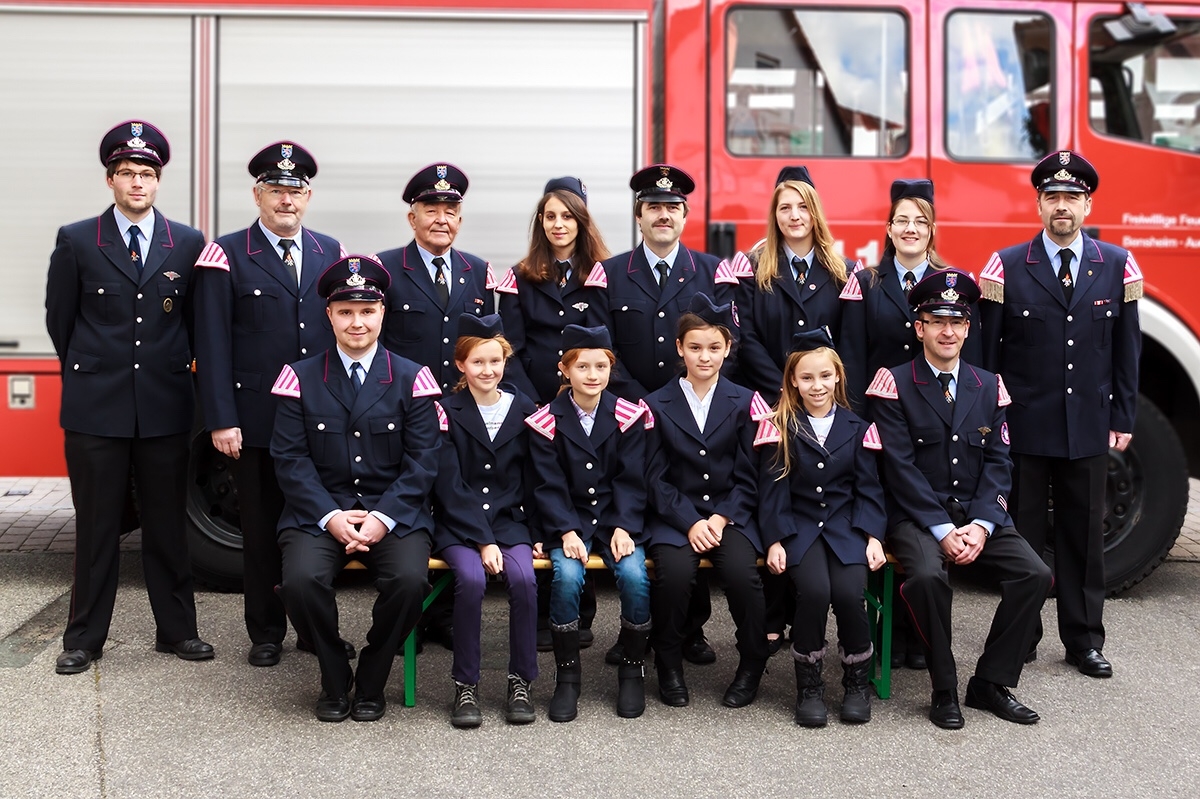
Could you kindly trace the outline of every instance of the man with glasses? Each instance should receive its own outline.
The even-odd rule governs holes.
[[[194,261],[205,244],[201,232],[168,219],[154,208],[161,173],[171,154],[167,139],[156,127],[141,120],[118,124],[103,137],[99,153],[115,203],[100,216],[60,228],[50,262],[46,294],[47,327],[62,367],[61,423],[65,433],[65,452],[76,515],[76,551],[70,613],[55,671],[61,674],[81,673],[102,656],[114,607],[118,576],[119,541],[127,508],[131,473],[140,511],[143,569],[156,627],[156,650],[187,660],[212,659],[215,650],[199,638],[185,527],[186,474],[194,403],[191,373],[191,311],[188,294]]]
[[[205,248],[197,265],[197,368],[204,421],[215,449],[233,461],[243,542],[245,624],[251,641],[248,663],[265,668],[278,664],[287,627],[284,607],[274,591],[281,579],[281,557],[275,533],[284,503],[269,450],[277,402],[270,389],[284,365],[327,350],[335,340],[317,288],[319,276],[343,254],[339,241],[301,226],[312,192],[310,182],[317,172],[317,163],[309,151],[291,141],[270,144],[252,158],[247,168],[255,180],[253,194],[260,218],[248,228],[220,237]],[[304,646],[305,636],[298,634],[299,644]]]
[[[882,444],[881,463],[885,484],[892,499],[887,541],[907,576],[900,592],[915,628],[929,649],[928,666],[933,689],[929,717],[938,728],[958,729],[964,726],[952,647],[950,564],[965,566],[976,563],[1000,583],[1001,599],[966,693],[966,704],[1018,724],[1035,724],[1040,716],[1017,700],[1009,689],[1016,686],[1051,582],[1050,571],[1015,528],[1006,508],[1012,483],[1006,408],[1011,402],[1001,378],[959,359],[971,327],[970,311],[981,291],[970,275],[955,268],[928,272],[908,296],[916,314],[915,332],[923,350],[911,362],[878,371],[866,393]]]

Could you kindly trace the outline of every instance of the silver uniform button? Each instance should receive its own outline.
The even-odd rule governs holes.
[[[1110,310],[1106,312],[1106,317],[1111,317],[1112,315],[1112,311]]]
[[[355,456],[355,462],[361,462],[362,458],[362,457],[360,454],[359,456]]]
[[[594,500],[591,500],[590,504],[594,506],[598,503],[598,501],[593,499]]]
[[[491,492],[490,491],[489,487],[486,486],[482,488],[482,493],[486,494]]]
[[[957,465],[958,463],[958,458],[952,458],[952,465]]]
[[[1073,316],[1071,315],[1067,315],[1066,320],[1068,322],[1072,322],[1073,320]]]
[[[952,441],[956,442],[959,440],[959,436],[956,434],[952,436]]]
[[[664,337],[660,336],[657,339],[659,343],[665,342],[664,341]]]
[[[139,292],[136,296],[137,299],[139,300],[143,299],[143,294]]]
[[[139,369],[141,365],[136,363],[133,365],[135,370]]]
[[[589,462],[585,464],[585,468],[590,470],[594,468],[594,467],[593,463]]]
[[[261,291],[260,289],[255,289],[253,293],[254,293],[255,296],[260,296],[262,292]]]
[[[1028,317],[1029,316],[1029,312],[1028,310],[1024,310],[1022,314],[1024,317]]]
[[[359,438],[362,436],[361,435],[360,431],[354,431],[353,435],[357,438]]]
[[[628,311],[629,307],[626,305],[624,306],[622,306],[621,310],[624,311]]]
[[[906,351],[910,350],[910,345],[906,344],[904,346],[904,350]]]
[[[449,343],[449,338],[447,337],[443,339],[443,343],[445,344]]]
[[[302,354],[306,354],[307,353],[307,349],[306,348],[302,348],[301,351]]]
[[[98,294],[104,294],[105,292],[105,290],[103,288],[99,288],[97,291]]]
[[[825,468],[825,464],[822,462],[818,462],[817,467],[818,469],[822,469]]]
[[[140,346],[141,343],[140,340],[136,340],[138,341],[135,341],[135,346]]]
[[[143,321],[142,317],[138,316],[140,317],[136,317],[136,322],[140,324]]]
[[[911,322],[906,322],[905,325],[906,329],[909,328],[913,327],[912,326]]]
[[[710,479],[710,475],[706,473],[707,474],[703,474],[703,479],[706,480],[706,481]]]
[[[1067,369],[1069,370],[1073,370],[1073,365],[1072,363],[1068,363],[1067,365]]]
[[[394,423],[390,423],[389,422],[387,430],[391,431],[395,429],[395,425]]]
[[[821,493],[823,492],[823,488],[821,486],[817,486],[815,489],[816,493]]]
[[[482,509],[487,510],[491,509],[490,508],[490,504],[489,503],[485,503],[482,505]]]
[[[1070,387],[1069,386],[1066,390],[1067,395],[1068,394],[1072,394],[1073,392],[1072,388]]]
[[[705,501],[709,501],[711,496],[706,494],[702,496],[702,499]]]
[[[444,322],[448,322],[450,321],[449,317],[444,317],[443,320]]]
[[[952,485],[956,486],[960,483],[959,482],[958,480],[954,480],[952,484]]]
[[[665,312],[661,311],[658,313],[658,317],[661,318],[665,318]]]
[[[319,430],[324,430],[325,428],[325,424],[323,423],[318,423],[317,428]]]
[[[588,489],[588,493],[594,495],[595,493],[595,488],[593,487],[591,487]]]
[[[658,362],[658,367],[660,367],[660,368],[664,366],[664,362],[660,362],[662,361]]]
[[[488,463],[484,465],[484,469],[486,470],[490,470],[492,467],[493,466],[489,463]]]
[[[304,322],[300,322],[299,325],[300,329],[304,329],[305,328],[305,324]]]
[[[354,482],[355,485],[359,485],[360,481],[360,479],[359,478],[355,478],[353,482]]]
[[[561,317],[565,315],[565,312],[561,310],[557,314]]]
[[[702,449],[699,451],[699,455],[703,457],[704,456],[706,456],[706,450]]]
[[[823,528],[824,522],[825,521],[819,521],[817,526],[819,527],[817,528]]]
[[[1073,339],[1068,339],[1067,344],[1069,346],[1073,346]]]
[[[241,384],[242,383],[238,382],[236,383],[235,384],[235,388],[239,389],[241,388]]]
[[[403,310],[408,310],[410,309],[410,305],[408,304],[404,304],[402,307]]]

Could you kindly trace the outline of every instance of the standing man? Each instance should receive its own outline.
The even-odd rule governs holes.
[[[1051,491],[1054,499],[1053,543],[1059,631],[1068,663],[1090,677],[1111,677],[1112,667],[1102,653],[1106,637],[1102,619],[1105,591],[1103,526],[1108,448],[1124,451],[1131,441],[1136,411],[1141,340],[1137,301],[1143,294],[1142,273],[1129,251],[1081,233],[1099,179],[1094,167],[1075,151],[1061,151],[1043,158],[1031,173],[1044,230],[1031,240],[994,253],[981,274],[986,364],[1003,374],[1015,401],[1011,411],[1014,464],[1013,517],[1036,553],[1043,554],[1051,538],[1047,513]],[[1028,656],[1033,660],[1041,633],[1040,623]]]
[[[457,384],[460,374],[454,364],[454,351],[458,318],[463,312],[479,316],[494,313],[493,279],[489,263],[478,257],[452,248],[462,222],[462,202],[468,187],[468,177],[455,166],[442,163],[426,167],[413,176],[405,188],[402,199],[410,205],[408,220],[415,238],[405,247],[379,253],[378,258],[393,278],[387,294],[388,315],[383,336],[385,345],[390,350],[431,369],[443,391],[448,392]]]
[[[215,449],[233,460],[243,541],[245,623],[251,642],[248,663],[265,668],[278,664],[287,627],[283,606],[274,590],[281,580],[280,554],[275,531],[284,504],[269,450],[277,402],[271,394],[272,382],[286,363],[326,350],[333,342],[330,325],[317,292],[317,277],[339,257],[341,248],[336,240],[301,226],[312,192],[309,181],[318,173],[315,159],[306,149],[290,141],[269,145],[252,158],[247,168],[255,180],[253,194],[260,218],[249,227],[219,238],[204,249],[197,265],[197,368],[204,419]]]
[[[185,525],[185,501],[190,432],[194,410],[191,364],[192,317],[188,294],[194,260],[205,244],[200,231],[168,220],[153,207],[163,167],[170,159],[169,144],[160,130],[142,120],[119,124],[104,136],[99,151],[115,201],[101,216],[61,227],[50,261],[46,295],[47,327],[62,368],[61,424],[65,432],[65,453],[77,519],[76,552],[70,614],[55,671],[61,674],[81,673],[101,655],[109,630],[117,589],[119,542],[131,468],[141,516],[143,569],[156,627],[156,649],[190,661],[213,658],[213,647],[199,639]]]
[[[979,298],[979,288],[969,274],[956,269],[929,272],[912,290],[909,298],[916,312],[915,331],[923,352],[910,362],[890,369],[880,368],[866,393],[882,444],[881,466],[894,501],[887,540],[907,576],[900,592],[915,628],[928,646],[932,695],[929,719],[938,727],[956,730],[964,725],[957,690],[957,672],[952,650],[950,563],[962,567],[976,562],[1000,583],[1001,596],[981,655],[967,687],[966,704],[1018,724],[1035,724],[1040,716],[1017,700],[1008,688],[1016,686],[1051,582],[1051,572],[1014,528],[1006,508],[1011,486],[1011,464],[1005,410],[1011,401],[1000,377],[959,360],[970,327],[970,308]]]
[[[282,398],[270,447],[286,503],[278,528],[283,557],[282,597],[298,626],[308,631],[320,663],[322,691],[314,712],[321,721],[373,721],[382,717],[386,708],[384,691],[398,647],[416,625],[429,587],[426,576],[433,527],[429,496],[436,475],[439,424],[433,398],[441,394],[430,371],[377,345],[384,318],[383,299],[391,278],[372,258],[352,256],[338,261],[321,276],[319,284],[337,345],[284,368],[271,391]],[[351,556],[362,559],[374,570],[379,593],[356,676],[351,671],[347,652],[339,636],[333,580]],[[352,704],[349,696],[352,685],[356,688]]]

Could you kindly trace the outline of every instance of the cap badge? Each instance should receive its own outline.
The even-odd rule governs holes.
[[[940,294],[941,298],[945,301],[951,303],[957,303],[959,300],[961,295],[952,288],[948,288]]]
[[[1058,155],[1060,165],[1065,166],[1069,165],[1071,161],[1071,153],[1068,151],[1060,151]]]
[[[359,288],[365,285],[365,280],[360,273],[361,263],[360,258],[350,258],[348,262],[348,268],[351,273],[350,277],[346,281],[346,286],[354,288]]]
[[[586,199],[587,193],[587,189],[585,184],[580,180],[579,184],[582,196]]]
[[[444,178],[439,180],[434,185],[434,190],[441,192],[449,191],[451,189],[451,185]]]
[[[281,157],[289,159],[293,153],[293,144],[281,144]]]
[[[448,169],[446,165],[436,165],[436,176],[440,179],[445,179],[448,174]]]
[[[133,122],[130,127],[131,136],[136,138],[141,136],[143,132],[143,123]]]
[[[668,190],[672,189],[673,185],[672,181],[667,177],[662,177],[657,181],[655,185],[660,189],[664,190]]]
[[[956,285],[957,281],[957,274],[952,272],[946,275],[946,285],[948,288],[952,288]]]
[[[668,176],[670,173],[670,166],[660,165],[659,169],[662,176]]]
[[[1073,180],[1073,176],[1066,169],[1062,169],[1054,174],[1054,180],[1059,181],[1069,181]]]

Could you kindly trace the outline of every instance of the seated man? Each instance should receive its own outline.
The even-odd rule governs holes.
[[[385,712],[384,690],[397,649],[418,621],[428,589],[427,568],[433,526],[428,499],[436,471],[439,426],[433,399],[441,393],[430,371],[377,345],[384,314],[383,299],[390,281],[389,273],[372,258],[351,256],[334,263],[319,277],[318,294],[325,299],[337,346],[284,368],[271,391],[281,398],[270,447],[286,503],[278,527],[283,566],[281,592],[286,611],[312,644],[320,663],[322,690],[314,711],[321,721],[377,721]],[[333,580],[351,557],[364,561],[373,570],[379,595],[355,676],[339,633]]]
[[[1011,401],[1000,377],[960,361],[959,355],[970,328],[970,308],[979,298],[981,290],[969,274],[952,268],[928,273],[911,291],[909,300],[917,314],[915,331],[924,351],[911,362],[878,372],[867,392],[883,446],[881,468],[897,509],[889,521],[888,543],[908,576],[900,592],[918,633],[930,650],[929,668],[933,689],[929,719],[940,728],[959,729],[964,723],[958,699],[956,669],[951,647],[951,592],[947,566],[977,563],[1000,581],[1001,597],[982,653],[967,687],[966,704],[1019,724],[1037,723],[1039,715],[1019,702],[1008,689],[1016,686],[1051,584],[1051,572],[1015,529],[1006,508],[1012,482],[1005,408]]]

